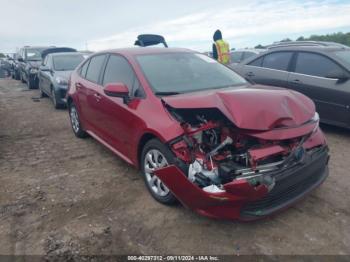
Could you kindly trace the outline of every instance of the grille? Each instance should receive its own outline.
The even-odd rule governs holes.
[[[267,196],[254,202],[251,202],[244,206],[241,212],[241,216],[245,217],[248,216],[262,216],[267,215],[285,206],[298,199],[321,183],[328,173],[326,169],[327,169],[328,154],[325,149],[321,152],[315,153],[309,164],[304,165],[293,170],[288,170],[281,174],[280,174],[282,178],[278,179],[276,175],[276,183],[273,189],[269,192]]]

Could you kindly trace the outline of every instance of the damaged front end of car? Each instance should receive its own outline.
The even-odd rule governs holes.
[[[278,125],[268,130],[260,130],[242,129],[237,126],[217,108],[203,108],[197,109],[175,108],[163,102],[169,112],[181,125],[184,131],[183,135],[174,139],[167,144],[176,157],[178,163],[155,171],[155,173],[177,198],[186,206],[203,215],[215,218],[252,220],[264,217],[287,207],[321,184],[328,175],[328,150],[325,139],[319,127],[319,119],[317,113],[310,119],[301,125],[289,126]]]

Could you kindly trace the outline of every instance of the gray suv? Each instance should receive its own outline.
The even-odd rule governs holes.
[[[255,83],[282,87],[292,89],[304,94],[313,100],[315,103],[322,122],[334,125],[350,128],[350,48],[338,45],[316,45],[312,46],[304,45],[287,45],[285,46],[275,46],[269,49],[268,51],[246,60],[239,64],[234,64],[230,66],[239,74]]]

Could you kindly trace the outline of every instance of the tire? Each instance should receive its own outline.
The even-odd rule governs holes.
[[[41,98],[45,98],[49,96],[43,91],[41,87],[40,83],[39,81],[39,86],[40,96]]]
[[[20,80],[20,75],[18,71],[16,69],[14,72],[14,79],[16,80]]]
[[[79,114],[77,109],[73,102],[69,104],[69,113],[71,125],[74,133],[76,137],[80,138],[84,138],[88,136],[88,134],[84,131],[79,118]]]
[[[57,95],[56,92],[55,92],[53,87],[51,87],[51,98],[55,109],[60,109],[64,106],[62,104],[58,103],[57,99]]]
[[[23,77],[23,75],[24,74],[20,73],[20,79],[22,83],[26,83],[26,82]]]
[[[35,80],[36,79],[31,79],[29,78],[27,82],[29,90],[30,89],[36,89],[37,88],[37,84]]]
[[[154,164],[159,164],[158,167],[163,167],[174,163],[175,158],[171,151],[161,142],[157,139],[153,139],[147,142],[142,151],[141,158],[141,171],[147,188],[155,200],[163,204],[168,205],[173,205],[178,202],[174,195],[173,195],[165,185],[149,171],[147,173],[147,169],[150,170],[151,162]],[[155,159],[155,157],[158,153],[158,159]],[[149,155],[153,156],[152,157],[150,162]],[[166,161],[164,163],[163,157]]]
[[[15,76],[15,80],[20,80],[20,77],[18,73],[16,73]]]

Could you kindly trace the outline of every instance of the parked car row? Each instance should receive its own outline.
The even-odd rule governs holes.
[[[12,77],[25,83],[26,83],[29,89],[35,89],[39,88],[41,97],[50,97],[56,109],[66,107],[66,101],[65,97],[68,86],[68,80],[72,71],[87,57],[92,53],[88,52],[78,52],[75,49],[66,47],[42,46],[25,46],[19,50],[12,66]]]
[[[309,44],[304,43],[281,43],[271,46],[266,51],[245,60],[238,64],[232,64],[231,66],[237,73],[255,83],[260,84],[282,87],[297,91],[311,98],[315,103],[322,122],[343,127],[350,128],[350,48],[345,46],[333,43],[313,42]]]

